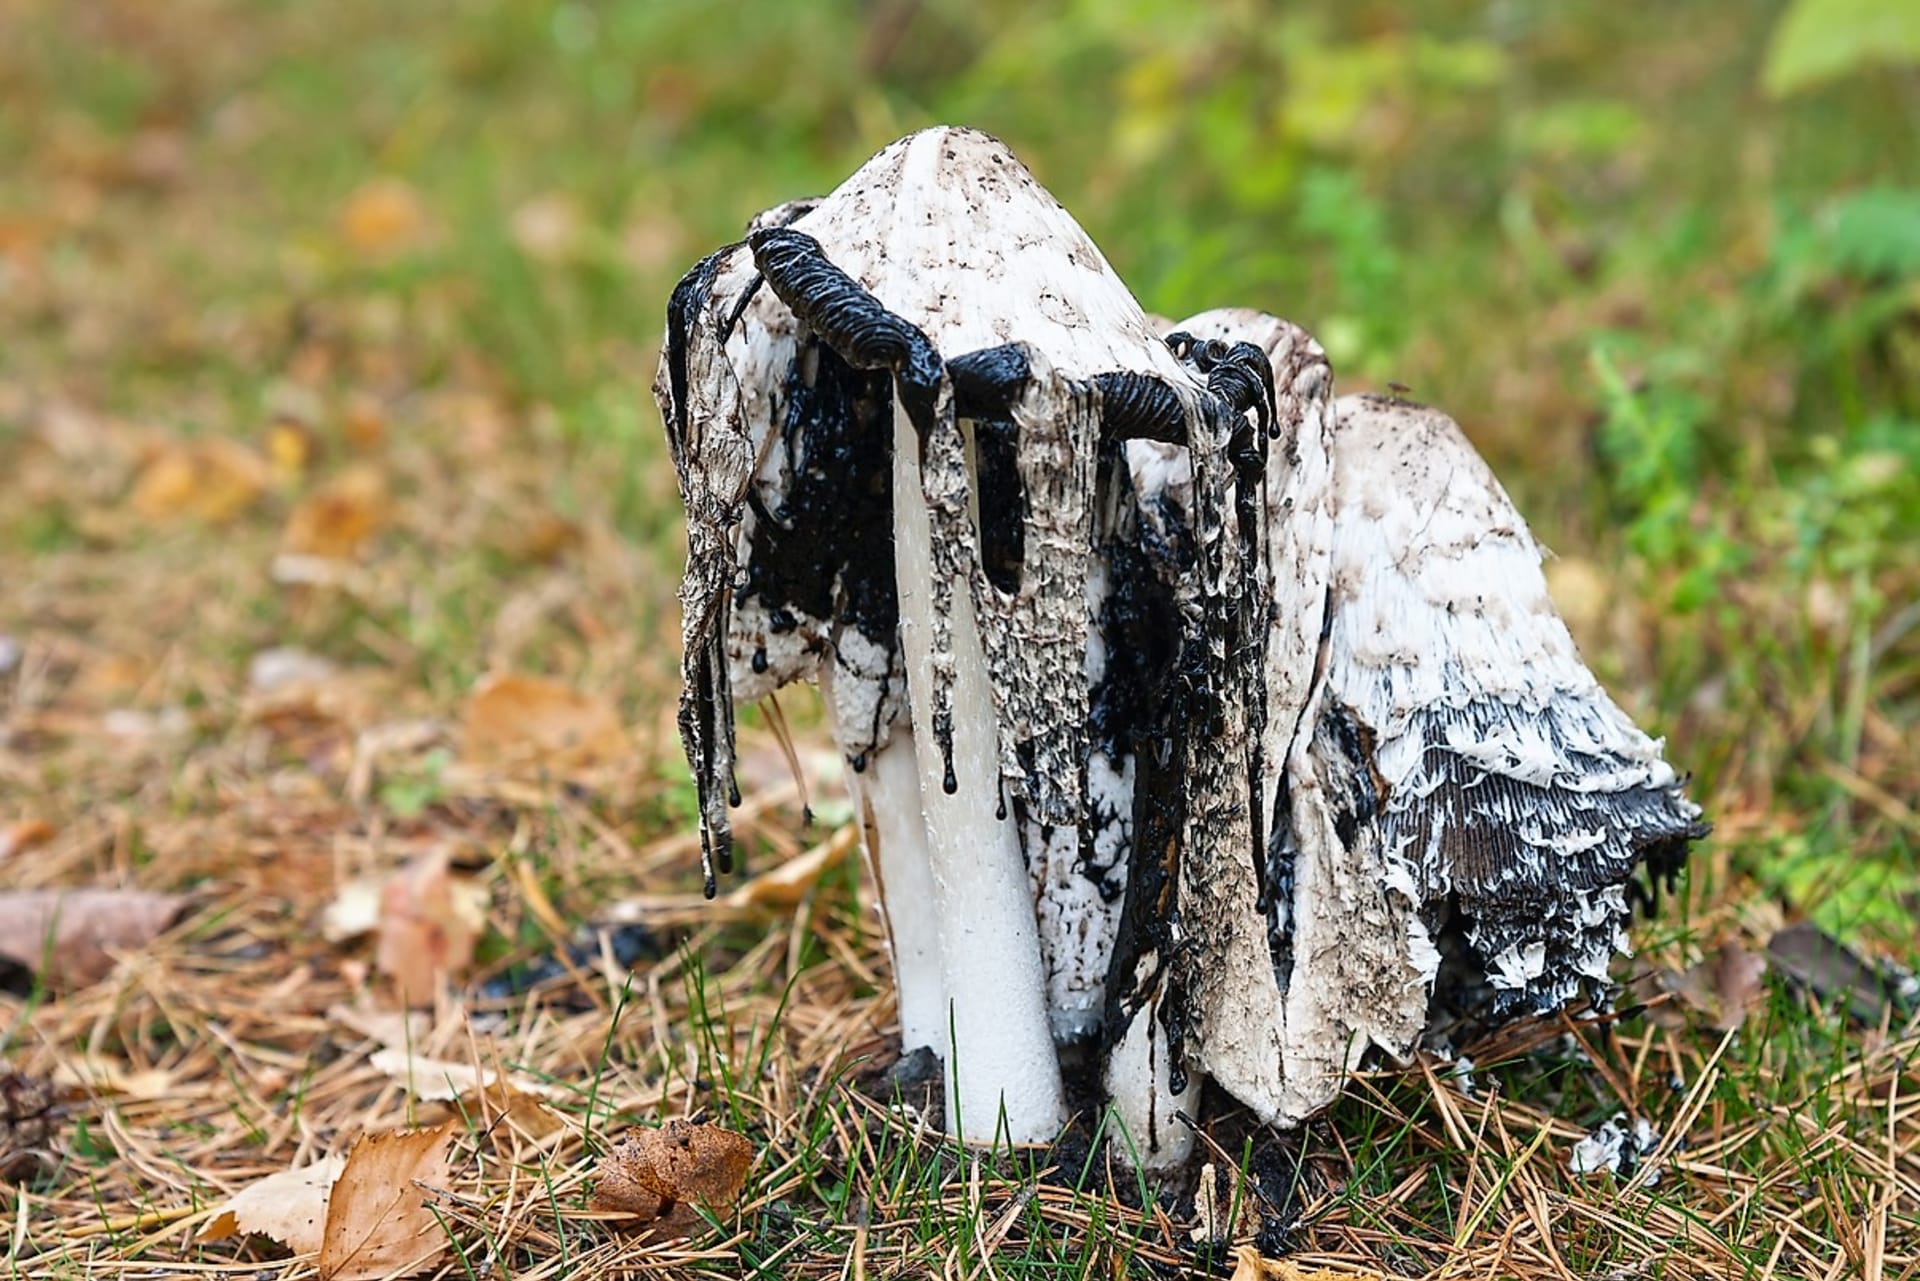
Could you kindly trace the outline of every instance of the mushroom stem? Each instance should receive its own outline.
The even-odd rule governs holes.
[[[908,1052],[925,1045],[945,1059],[949,1052],[946,990],[942,972],[940,919],[935,907],[935,891],[915,741],[905,724],[895,726],[890,740],[872,754],[863,773],[850,775],[871,871],[880,890],[894,967],[903,1050]]]
[[[941,970],[951,1036],[946,1061],[947,1128],[971,1141],[1041,1142],[1055,1137],[1064,1115],[1059,1069],[1049,1028],[1047,993],[1030,888],[1015,825],[999,808],[1000,771],[997,720],[970,590],[962,583],[952,599],[952,765],[935,752],[916,753],[934,915],[939,923]],[[932,681],[918,676],[935,671],[930,512],[922,490],[919,435],[904,409],[896,405],[894,463],[895,547],[901,637],[906,663],[911,722],[932,725],[935,709]]]
[[[1162,994],[1156,992],[1136,1013],[1109,1054],[1102,1082],[1109,1096],[1110,1116],[1121,1132],[1109,1136],[1113,1152],[1143,1170],[1165,1170],[1185,1163],[1194,1148],[1194,1128],[1175,1114],[1183,1109],[1192,1116],[1202,1092],[1203,1074],[1189,1069],[1181,1092],[1174,1091],[1170,1039],[1158,1021]]]

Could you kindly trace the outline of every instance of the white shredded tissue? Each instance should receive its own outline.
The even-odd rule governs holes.
[[[1630,1177],[1644,1158],[1658,1147],[1661,1136],[1644,1117],[1629,1121],[1624,1113],[1617,1113],[1575,1144],[1569,1160],[1569,1169],[1574,1175],[1588,1176],[1605,1173]],[[1644,1182],[1647,1187],[1658,1183],[1659,1172],[1650,1170]]]

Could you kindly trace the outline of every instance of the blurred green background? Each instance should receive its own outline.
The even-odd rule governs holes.
[[[0,1],[0,468],[0,573],[12,582],[188,584],[205,548],[271,541],[302,480],[189,528],[118,524],[105,516],[138,480],[138,448],[97,461],[46,427],[50,405],[178,438],[233,437],[275,460],[274,424],[294,423],[322,460],[353,455],[369,414],[392,426],[394,488],[414,504],[382,536],[380,555],[416,575],[405,599],[353,605],[405,642],[380,652],[427,690],[453,692],[486,666],[493,616],[549,553],[460,536],[533,510],[641,548],[627,609],[651,683],[618,691],[636,715],[668,696],[679,511],[648,392],[664,298],[679,273],[767,204],[826,190],[891,137],[935,121],[971,123],[1004,137],[1086,226],[1149,308],[1174,316],[1225,303],[1278,311],[1320,335],[1348,389],[1398,382],[1461,419],[1560,559],[1553,585],[1597,669],[1696,775],[1723,834],[1700,868],[1705,893],[1753,879],[1776,901],[1836,928],[1911,940],[1920,790],[1920,76],[1920,6],[1852,0],[1763,3],[1227,3],[838,0],[823,2],[76,3]],[[293,633],[343,659],[366,657],[365,618],[317,617],[265,585],[219,580],[235,649]],[[471,398],[460,413],[434,411],[449,389]]]

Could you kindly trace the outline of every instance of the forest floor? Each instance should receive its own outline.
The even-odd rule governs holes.
[[[1920,1009],[1899,971],[1920,949],[1920,198],[1915,79],[1881,70],[1779,102],[1759,90],[1766,29],[1748,15],[1585,2],[1481,20],[1439,5],[1430,31],[1368,6],[1311,5],[1297,22],[1156,2],[1054,20],[1010,4],[286,5],[0,2],[0,1122],[0,1223],[11,1277],[384,1275],[1129,1276],[1202,1268],[1240,1277],[1920,1277]],[[1459,417],[1551,547],[1554,592],[1596,672],[1685,769],[1716,828],[1658,918],[1638,924],[1619,1015],[1576,1012],[1465,1047],[1473,1069],[1427,1061],[1358,1078],[1334,1111],[1276,1145],[1211,1153],[1231,1205],[1225,1243],[1206,1242],[1189,1188],[1160,1197],[1097,1150],[959,1151],[874,1084],[897,1054],[885,945],[811,694],[784,707],[815,823],[767,714],[743,725],[743,874],[700,901],[691,791],[676,735],[680,508],[649,388],[666,290],[760,206],[825,188],[891,135],[940,117],[1003,134],[1086,222],[1150,307],[1175,316],[1230,301],[1281,311],[1324,336],[1347,389],[1401,382]],[[720,1208],[647,1225],[605,1195],[639,1128],[682,1117]],[[1616,1123],[1618,1168],[1579,1171]],[[324,1189],[343,1156],[361,1202]]]

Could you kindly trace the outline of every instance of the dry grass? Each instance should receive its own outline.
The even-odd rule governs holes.
[[[698,910],[691,801],[672,727],[677,531],[672,481],[645,396],[657,299],[740,195],[713,178],[703,212],[594,206],[601,167],[564,104],[514,87],[520,18],[432,31],[366,5],[242,15],[225,6],[0,4],[0,82],[40,109],[32,127],[1,125],[0,305],[0,639],[18,648],[0,676],[0,828],[37,841],[0,857],[0,888],[131,886],[189,894],[184,920],[89,987],[0,993],[0,1051],[16,1071],[57,1081],[65,1096],[52,1151],[0,1191],[9,1277],[313,1274],[265,1239],[197,1240],[221,1200],[265,1175],[344,1149],[359,1135],[462,1117],[452,1175],[431,1194],[453,1248],[436,1275],[1121,1276],[1235,1267],[1231,1251],[1196,1247],[1191,1187],[1154,1198],[1077,1136],[1053,1152],[960,1152],[873,1084],[894,1053],[884,943],[853,859],[832,863],[805,894]],[[1774,978],[1730,1033],[1680,976],[1730,941],[1759,950],[1772,932],[1920,840],[1912,564],[1807,584],[1758,559],[1718,614],[1657,617],[1669,577],[1582,522],[1583,495],[1542,489],[1541,520],[1579,572],[1568,615],[1624,697],[1701,767],[1717,832],[1669,913],[1638,931],[1631,1015],[1513,1028],[1471,1053],[1471,1078],[1434,1063],[1361,1080],[1328,1118],[1274,1146],[1221,1115],[1207,1135],[1236,1201],[1253,1204],[1244,1229],[1303,1268],[1409,1277],[1920,1277],[1920,1021],[1875,998],[1864,1021]],[[589,1207],[593,1163],[621,1125],[700,1115],[749,1135],[758,1153],[742,1204],[691,1241],[656,1241]],[[442,849],[488,903],[476,958],[408,1020],[367,939],[327,942],[321,917],[345,886]],[[548,674],[615,714],[624,751],[592,762],[479,750],[464,718],[480,676],[510,671]],[[751,872],[844,840],[827,780],[808,830],[774,735],[752,722],[741,830]],[[1459,388],[1496,386],[1514,441],[1583,412],[1541,357],[1537,394],[1493,354],[1459,373]],[[1512,350],[1574,342],[1659,283],[1647,279],[1559,297],[1549,325],[1515,327]],[[1574,1176],[1572,1145],[1616,1111],[1663,1136],[1634,1175]],[[254,658],[280,646],[325,658],[327,670],[271,691],[248,676]],[[1865,936],[1910,947],[1912,883],[1889,878]],[[537,195],[546,158],[581,175],[583,237]],[[428,1061],[493,1070],[506,1082],[451,1100]],[[650,110],[669,115],[700,94],[665,69],[646,82]],[[1424,385],[1441,374],[1440,327],[1408,346]],[[555,955],[564,962],[527,992],[485,987]],[[1755,356],[1752,413],[1789,396]],[[787,707],[810,761],[823,738],[803,698]],[[689,156],[666,186],[691,190],[706,170]],[[417,1067],[396,1077],[379,1052],[399,1044]],[[596,924],[593,946],[568,952],[576,922]],[[488,168],[497,128],[515,160]]]

